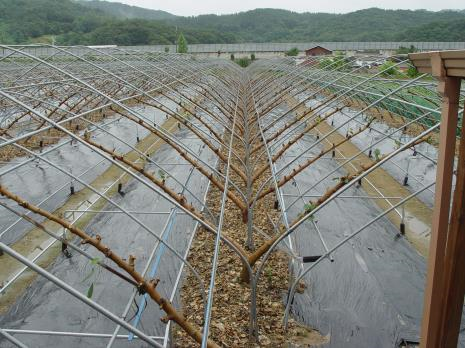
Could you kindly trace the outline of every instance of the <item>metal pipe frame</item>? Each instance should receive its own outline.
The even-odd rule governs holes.
[[[0,61],[0,155],[12,149],[20,153],[3,162],[8,165],[0,169],[0,181],[36,160],[66,177],[66,182],[38,201],[37,206],[45,206],[71,183],[77,183],[97,197],[83,209],[82,205],[66,209],[65,215],[75,224],[84,215],[122,214],[155,239],[141,273],[145,277],[153,277],[165,248],[180,261],[169,295],[169,302],[175,301],[186,265],[199,282],[199,290],[204,298],[204,322],[201,346],[206,347],[210,332],[216,277],[221,256],[221,241],[236,254],[249,273],[251,290],[250,315],[250,335],[259,337],[257,293],[260,277],[272,252],[283,242],[290,255],[292,265],[288,272],[299,270],[294,282],[290,283],[284,316],[286,326],[297,282],[326,258],[333,260],[335,251],[360,232],[394,210],[412,198],[431,189],[434,183],[426,184],[416,181],[421,188],[405,197],[384,194],[365,176],[389,162],[406,173],[393,158],[440,128],[440,95],[434,91],[435,83],[423,74],[409,79],[403,72],[389,78],[388,70],[411,64],[405,57],[394,57],[391,67],[368,73],[345,57],[311,57],[303,66],[288,58],[258,60],[245,70],[227,60],[195,57],[190,55],[157,53],[119,47],[104,49],[76,46],[27,45],[11,46],[0,45],[3,51]],[[25,346],[11,334],[43,335],[108,339],[107,347],[111,348],[117,339],[140,338],[152,346],[167,347],[172,323],[168,323],[163,337],[149,336],[137,328],[145,303],[141,301],[134,324],[126,322],[138,289],[133,287],[123,311],[117,315],[93,301],[37,264],[38,259],[57,241],[67,243],[71,249],[91,260],[90,254],[68,241],[55,230],[41,228],[51,237],[49,246],[31,261],[1,240],[23,220],[40,227],[30,211],[18,211],[2,201],[0,205],[17,216],[14,222],[0,230],[0,249],[25,265],[0,291],[4,293],[27,267],[45,277],[86,305],[100,312],[116,324],[113,333],[0,329],[1,335],[18,346]],[[337,199],[387,200],[389,207],[331,248],[314,220],[312,226],[322,244],[323,254],[311,267],[305,268],[294,246],[294,234],[304,222]],[[384,141],[397,141],[399,146],[337,190],[313,210],[297,217],[290,215],[290,207],[306,205],[305,199],[324,196],[310,191],[324,184],[329,176],[348,165],[356,170],[354,159]],[[260,258],[259,266],[254,269],[248,260],[250,254],[222,233],[227,199],[234,194],[246,205],[246,249],[255,250],[254,233],[273,238],[272,244]],[[171,208],[145,210],[126,208],[115,200],[111,191],[123,178],[134,182],[168,202]],[[378,133],[379,138],[350,157],[344,156],[338,147],[332,147],[337,157],[310,155],[311,151],[329,144],[331,135],[348,133],[355,124],[365,131]],[[204,289],[202,278],[188,260],[189,252],[199,226],[203,227],[215,238],[208,289]],[[339,160],[332,170],[307,188],[292,177],[297,193],[286,193],[284,180],[307,161]],[[98,161],[75,175],[69,167],[74,163],[61,164],[47,157],[75,142],[92,151]],[[263,191],[271,188],[280,209],[277,224],[269,218],[276,235],[268,236],[254,223],[255,209]],[[178,251],[167,239],[177,215],[182,215],[193,222],[186,249]],[[175,194],[146,175],[146,167],[169,173],[171,167],[186,169],[187,179],[171,176],[170,184],[180,193]],[[102,190],[83,177],[101,166],[118,168],[121,174]],[[88,137],[98,135],[102,139],[118,144],[137,157],[131,167],[112,152],[88,142]],[[368,113],[396,116],[402,123],[384,133],[371,124]],[[223,192],[219,212],[216,216],[207,205],[207,193],[213,183]],[[163,142],[166,148],[183,156],[182,162],[155,159],[151,151]],[[134,143],[108,127],[122,119],[134,125]],[[336,116],[340,122],[325,134],[316,128],[317,139],[304,133],[308,125],[316,125],[327,115],[323,122],[330,123]],[[376,195],[342,195],[362,178],[376,191]],[[164,113],[172,125],[186,131],[178,135],[166,129],[148,114],[155,111]],[[403,139],[394,136],[413,124],[424,128],[418,135]],[[142,216],[167,217],[163,226],[153,229],[141,220]],[[141,131],[157,138],[144,151],[138,147]],[[191,187],[194,175],[207,180],[207,189],[199,193]],[[268,176],[255,183],[254,175],[265,162]],[[437,159],[415,148],[419,156],[436,166]],[[102,200],[108,206],[100,210],[92,207]],[[130,335],[118,334],[121,328],[129,329]],[[115,116],[109,120],[102,119],[109,111]],[[372,56],[375,61],[384,62],[386,58]],[[43,139],[53,143],[42,148]],[[70,128],[76,124],[83,128],[76,131]],[[312,163],[302,171],[312,171]],[[187,193],[192,210],[185,202]],[[459,98],[464,99],[465,92],[461,89]],[[231,174],[242,172],[236,180]],[[246,155],[238,155],[241,147]]]

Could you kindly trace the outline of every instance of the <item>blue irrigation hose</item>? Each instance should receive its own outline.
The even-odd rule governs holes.
[[[172,212],[169,218],[168,223],[163,233],[162,239],[165,243],[171,231],[176,218],[177,208],[172,208]],[[162,243],[159,251],[156,256],[156,258],[148,276],[152,279],[154,277],[159,265],[160,261],[165,249],[165,244]],[[138,311],[133,321],[133,326],[137,327],[141,319],[144,310],[147,297],[147,294],[145,294],[141,299],[139,304]],[[190,170],[186,183],[186,186],[191,178],[194,168],[193,166]],[[132,341],[134,337],[134,334],[130,332],[128,335],[128,341]],[[203,147],[199,149],[199,156],[202,152]],[[184,192],[184,187],[182,191]]]
[[[147,294],[144,294],[139,303],[138,311],[133,321],[132,326],[137,327],[141,319],[144,310],[147,297]],[[160,263],[161,257],[163,254],[166,246],[162,243],[159,251],[156,256],[155,260],[150,271],[149,276],[152,279],[155,275],[157,270]],[[170,216],[168,224],[163,234],[162,239],[165,243],[171,231],[175,221],[177,208],[173,208]],[[134,335],[131,331],[128,336],[128,341],[133,341]]]

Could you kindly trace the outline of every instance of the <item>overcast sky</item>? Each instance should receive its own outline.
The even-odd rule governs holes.
[[[437,11],[443,9],[465,9],[465,1],[461,0],[379,0],[375,1],[367,0],[261,0],[230,0],[226,1],[210,0],[166,0],[162,1],[146,0],[109,0],[115,2],[119,2],[142,7],[163,10],[178,15],[186,16],[211,13],[220,14],[225,14],[234,13],[259,8],[281,8],[298,12],[318,12],[341,13],[372,7],[395,9],[425,9]]]

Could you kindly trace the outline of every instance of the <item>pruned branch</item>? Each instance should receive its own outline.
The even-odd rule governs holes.
[[[202,332],[186,320],[174,307],[171,302],[161,296],[161,294],[156,290],[157,280],[155,279],[146,280],[135,268],[132,264],[121,257],[111,250],[111,248],[103,243],[101,237],[97,235],[93,237],[88,234],[83,230],[74,226],[69,222],[61,218],[26,201],[20,197],[12,193],[2,186],[0,186],[0,194],[18,203],[21,207],[40,215],[62,226],[81,239],[82,243],[88,244],[95,248],[107,258],[114,262],[116,265],[130,275],[138,285],[139,292],[148,294],[160,307],[167,315],[167,320],[171,320],[175,322],[195,340],[200,344],[202,341]],[[209,340],[208,347],[213,348],[219,348],[217,344]]]
[[[309,166],[314,163],[319,159],[323,157],[325,154],[329,153],[334,150],[341,145],[347,142],[354,137],[369,128],[372,121],[372,119],[368,124],[361,128],[357,132],[350,134],[345,138],[336,144],[334,144],[326,150],[322,150],[318,155],[313,158],[309,159],[295,168],[292,169],[290,174],[286,175],[280,180],[278,182],[278,187],[281,187],[291,180],[297,175]],[[271,186],[262,192],[257,198],[258,201],[267,195],[275,191],[275,186]]]

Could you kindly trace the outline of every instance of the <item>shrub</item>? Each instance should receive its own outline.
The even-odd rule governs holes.
[[[420,75],[420,74],[416,67],[412,65],[410,66],[409,67],[407,71],[407,76],[411,78],[414,78]]]
[[[235,60],[236,63],[240,66],[244,68],[250,65],[251,62],[249,58],[247,57],[242,57],[240,58]]]
[[[332,64],[332,60],[329,58],[325,58],[319,61],[319,67],[322,69],[326,69],[328,68],[329,70],[329,66]]]
[[[401,46],[396,50],[396,54],[404,54],[413,53],[417,51],[417,50],[412,44],[409,48],[407,47]]]
[[[382,64],[379,68],[379,70],[383,76],[394,76],[398,74],[398,69],[392,61],[386,61],[386,62]]]
[[[341,52],[337,52],[333,57],[329,58],[324,58],[319,62],[319,66],[321,69],[336,70],[342,70],[347,67],[346,66],[348,62],[348,58]]]
[[[295,48],[292,48],[285,53],[286,56],[297,56],[299,53],[299,51],[297,47],[293,47]]]

